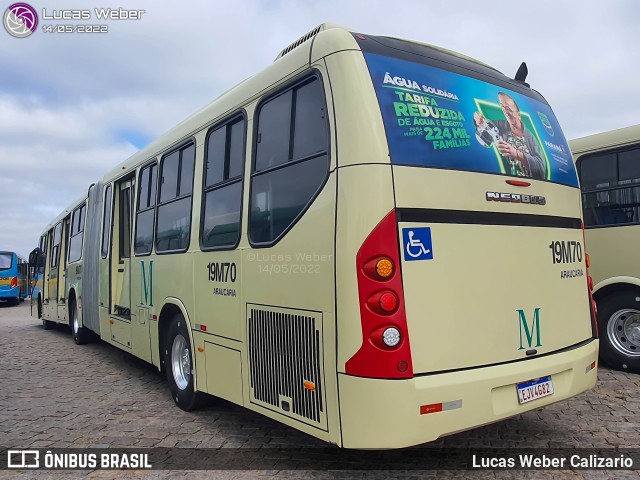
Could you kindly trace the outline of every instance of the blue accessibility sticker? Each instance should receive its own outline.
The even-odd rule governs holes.
[[[433,252],[431,232],[431,227],[421,227],[417,228],[402,228],[404,258],[406,261],[423,260],[428,260],[433,259]]]

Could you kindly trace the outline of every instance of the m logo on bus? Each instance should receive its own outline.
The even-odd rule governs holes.
[[[538,347],[542,346],[540,328],[540,308],[535,308],[533,315],[533,319],[529,325],[524,310],[517,310],[519,319],[520,337],[520,346],[518,350],[522,350],[527,348]],[[523,346],[523,336],[526,341],[527,347]],[[535,333],[535,346],[533,343]]]
[[[141,262],[141,280],[142,284],[141,293],[141,304],[153,307],[153,292],[152,288],[153,270],[153,260],[149,260],[149,267],[148,276],[146,275],[145,262],[143,259]]]

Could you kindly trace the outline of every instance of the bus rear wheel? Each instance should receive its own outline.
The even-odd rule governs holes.
[[[600,356],[603,362],[613,369],[633,373],[640,373],[640,292],[628,291],[622,291],[611,294],[598,303],[598,319],[600,338]]]
[[[74,341],[77,345],[81,345],[86,344],[89,340],[89,334],[88,330],[84,327],[80,326],[79,322],[77,304],[74,298],[71,303],[70,308],[70,323],[72,335]]]
[[[167,332],[164,349],[165,365],[165,370],[170,391],[173,399],[178,407],[185,411],[190,411],[200,407],[205,403],[205,394],[194,391],[194,378],[193,357],[186,322],[182,314],[176,314],[173,318]]]

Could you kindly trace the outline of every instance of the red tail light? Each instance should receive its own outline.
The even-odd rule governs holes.
[[[367,299],[367,305],[371,311],[379,314],[386,315],[394,312],[398,306],[398,298],[396,294],[390,291],[383,291],[375,294]]]
[[[583,240],[585,255],[585,262],[587,282],[587,287],[590,305],[590,310],[592,326],[592,330],[594,338],[599,338],[599,335],[597,319],[597,307],[592,294],[594,285],[593,284],[593,279],[589,274],[590,260],[589,256],[586,252],[586,248],[585,233],[584,224],[585,223],[581,222],[582,231],[583,235]]]
[[[11,280],[10,284],[10,288],[14,288],[18,286],[18,279],[17,277],[13,277]]]
[[[346,362],[345,373],[352,375],[371,378],[413,378],[413,373],[403,293],[397,225],[395,210],[392,210],[374,229],[365,240],[356,256],[356,262],[362,333],[363,340],[360,349]]]

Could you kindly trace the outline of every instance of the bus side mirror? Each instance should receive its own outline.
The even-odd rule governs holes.
[[[38,261],[41,256],[42,256],[42,252],[40,248],[36,247],[29,255],[29,266],[33,268],[38,266]]]

